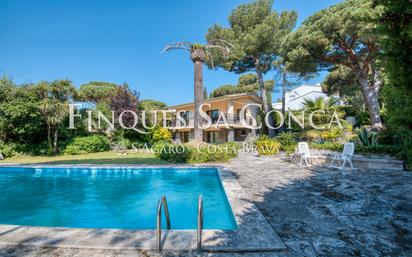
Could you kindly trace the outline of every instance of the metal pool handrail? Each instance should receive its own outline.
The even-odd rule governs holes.
[[[161,243],[162,245],[161,234],[161,222],[162,206],[163,206],[166,218],[167,224],[167,229],[169,230],[171,229],[169,212],[166,197],[164,196],[162,196],[158,203],[157,210],[157,219],[156,226],[157,224],[156,235],[157,251],[160,253],[162,249]]]
[[[202,240],[203,222],[204,217],[203,204],[202,195],[199,195],[198,200],[198,208],[197,223],[198,221],[197,228],[197,251],[199,254],[202,250]]]

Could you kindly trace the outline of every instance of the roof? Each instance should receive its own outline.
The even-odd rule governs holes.
[[[322,92],[322,87],[317,85],[301,85],[297,87],[288,91],[288,92],[299,91],[299,89],[307,88],[310,89],[315,90],[319,92]]]
[[[203,102],[204,103],[210,103],[220,101],[228,100],[232,100],[245,97],[249,97],[260,103],[261,103],[261,99],[257,96],[253,94],[245,93],[242,93],[238,94],[234,94],[217,97],[205,99]],[[194,105],[194,102],[190,102],[190,103],[181,104],[167,107],[168,109],[173,108],[183,107],[188,106]]]

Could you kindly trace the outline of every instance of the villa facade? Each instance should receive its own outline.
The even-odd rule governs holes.
[[[315,100],[316,98],[321,97],[325,99],[325,100],[329,98],[328,94],[323,93],[322,89],[320,85],[302,85],[298,87],[287,92],[286,91],[285,98],[285,109],[288,110],[298,110],[303,108],[304,106],[305,99],[311,100]],[[280,102],[276,102],[278,103],[273,103],[273,108],[277,110],[281,110],[282,108],[282,103]]]
[[[256,131],[253,130],[242,124],[240,117],[242,108],[248,104],[261,104],[261,100],[256,95],[250,94],[236,94],[207,99],[202,102],[211,106],[204,106],[203,110],[210,118],[212,122],[211,126],[203,130],[203,141],[210,143],[239,142],[247,141],[255,137]],[[169,107],[169,109],[178,112],[183,111],[182,115],[187,125],[183,128],[181,123],[177,119],[173,119],[172,124],[172,130],[174,133],[174,141],[179,142],[186,143],[194,138],[194,103],[188,103]],[[247,125],[253,125],[253,121],[256,119],[258,107],[252,106],[246,109],[244,120],[245,120]],[[206,118],[200,122],[206,123]]]

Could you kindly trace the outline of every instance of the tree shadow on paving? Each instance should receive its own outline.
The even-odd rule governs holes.
[[[253,202],[294,255],[315,256],[412,256],[412,197],[410,192],[412,181],[412,174],[402,171],[398,172],[378,170],[341,171],[320,167],[304,168],[288,163],[282,163],[267,163],[258,168],[236,166],[229,168],[247,192]],[[249,220],[239,219],[239,225]]]

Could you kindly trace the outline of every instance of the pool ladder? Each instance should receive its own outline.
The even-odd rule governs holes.
[[[165,214],[167,225],[167,230],[171,230],[170,218],[167,201],[165,196],[162,196],[158,203],[157,209],[156,230],[156,238],[157,252],[160,253],[162,249],[162,242],[161,227],[162,207],[163,207]],[[202,242],[203,222],[204,216],[202,195],[199,195],[198,200],[197,226],[197,250],[199,254],[202,250]]]

